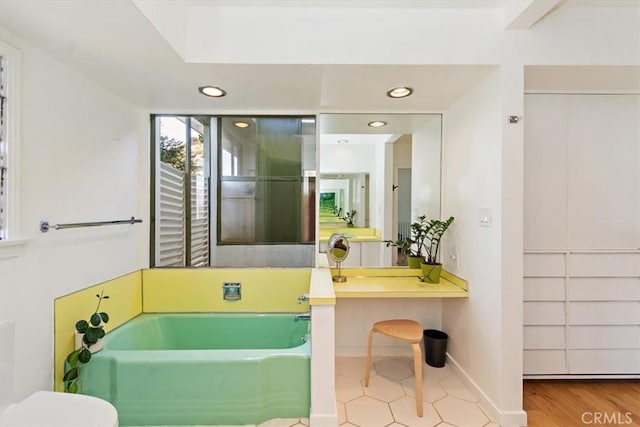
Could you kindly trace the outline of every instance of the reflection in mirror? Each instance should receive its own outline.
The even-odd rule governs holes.
[[[369,213],[368,194],[369,176],[365,173],[358,174],[320,174],[320,195],[319,218],[321,228],[332,227],[350,227],[350,222],[352,227],[368,227],[369,223]],[[354,213],[353,218],[349,221],[346,213]]]
[[[441,114],[321,114],[319,120],[320,134],[319,181],[321,212],[319,216],[319,249],[323,250],[330,235],[337,232],[345,234],[351,242],[351,255],[343,266],[379,266],[406,265],[403,255],[392,248],[387,248],[381,241],[388,239],[396,240],[407,236],[410,232],[410,224],[418,216],[423,214],[430,218],[440,218],[440,206]],[[356,209],[354,228],[347,227],[347,222],[339,218]],[[366,124],[373,121],[385,121],[388,125],[374,129]],[[340,215],[331,215],[334,210],[341,209]]]

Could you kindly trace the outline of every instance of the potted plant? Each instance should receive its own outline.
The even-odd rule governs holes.
[[[426,257],[424,261],[421,265],[423,276],[422,281],[430,283],[439,283],[442,264],[438,262],[438,253],[441,240],[444,233],[454,221],[454,217],[452,216],[445,221],[436,219],[426,220],[423,222],[425,234],[423,245],[426,253]]]
[[[347,214],[341,219],[343,220],[347,223],[347,227],[352,228],[355,226],[355,222],[354,224],[356,214],[357,212],[356,210],[352,210],[345,213]]]
[[[419,268],[424,259],[422,251],[426,234],[425,223],[426,225],[426,216],[421,214],[411,225],[411,236],[394,241],[390,240],[385,240],[386,246],[394,246],[399,248],[407,255],[409,268]]]
[[[89,362],[93,353],[102,348],[102,340],[105,334],[102,324],[109,322],[109,315],[105,312],[99,311],[102,300],[110,298],[102,292],[96,295],[98,302],[95,310],[88,320],[82,319],[75,323],[76,335],[82,336],[80,342],[76,344],[76,349],[69,353],[65,360],[65,370],[63,378],[64,386],[65,391],[69,393],[77,393],[79,388],[79,375],[81,365]]]

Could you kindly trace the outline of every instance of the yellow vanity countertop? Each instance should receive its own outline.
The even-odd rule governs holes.
[[[334,287],[336,298],[468,298],[468,293],[467,281],[443,270],[438,285],[420,281],[421,270],[417,269],[410,269],[406,267],[390,267],[388,268],[343,268],[340,273],[347,278],[346,282],[334,282]],[[331,269],[332,276],[337,275],[337,269]]]
[[[319,234],[319,241],[322,243],[327,243],[332,234],[337,233],[341,233],[351,242],[380,242],[381,238],[379,232],[376,228],[371,228],[355,227],[351,228],[345,227],[320,227]]]

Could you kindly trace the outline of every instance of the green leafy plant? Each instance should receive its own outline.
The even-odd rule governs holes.
[[[422,250],[426,236],[426,227],[427,221],[425,215],[420,215],[411,225],[411,235],[397,240],[384,240],[387,247],[392,246],[399,248],[410,257],[423,258]]]
[[[422,245],[424,248],[426,253],[425,264],[435,265],[440,263],[437,262],[439,248],[442,236],[452,223],[455,217],[451,216],[445,221],[434,219],[428,220],[424,219],[423,223],[424,237]]]
[[[343,219],[347,224],[348,225],[352,226],[354,225],[355,217],[357,213],[357,211],[355,210],[350,210],[352,211],[348,211],[344,217],[342,217],[342,221]]]
[[[83,334],[81,347],[69,353],[65,360],[65,370],[63,378],[65,391],[69,393],[77,393],[79,388],[79,379],[80,367],[90,361],[92,356],[91,347],[97,343],[99,339],[103,338],[106,335],[102,324],[109,322],[109,315],[105,312],[100,312],[100,306],[103,300],[110,298],[102,292],[96,295],[98,302],[95,310],[88,320],[80,319],[75,325],[75,329],[79,334]]]

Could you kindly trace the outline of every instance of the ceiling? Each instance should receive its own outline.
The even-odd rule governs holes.
[[[208,112],[212,110],[230,112],[291,112],[314,113],[318,111],[441,111],[496,67],[483,65],[434,66],[426,65],[231,64],[186,63],[181,58],[133,3],[129,1],[75,0],[58,1],[2,0],[0,4],[0,23],[11,32],[41,48],[135,105],[161,112]],[[385,97],[388,89],[409,82],[416,91],[413,96],[402,101]],[[229,94],[225,98],[211,99],[198,94],[197,87],[215,82]]]
[[[378,114],[320,114],[319,121],[320,144],[341,144],[345,139],[350,144],[382,144],[388,142],[395,142],[401,135],[413,133],[428,123],[434,120],[441,120],[441,114],[399,114],[382,113]],[[368,126],[368,123],[374,121],[383,121],[388,122],[386,126],[376,128]]]
[[[276,113],[356,112],[371,111],[410,113],[441,112],[498,66],[491,65],[423,65],[267,64],[186,63],[153,24],[131,0],[88,0],[0,0],[0,24],[14,34],[47,52],[133,104],[155,112],[176,113]],[[266,0],[262,1],[186,0],[185,5],[213,5],[254,6],[258,5],[333,7],[452,7],[501,8],[510,1],[366,0]],[[197,87],[214,83],[222,87],[229,93],[225,98],[214,99],[199,95]],[[410,85],[415,91],[413,96],[403,99],[390,99],[385,94],[388,89],[399,85]],[[562,5],[590,4],[585,0],[569,0]],[[629,5],[629,1],[610,0],[607,5]]]

